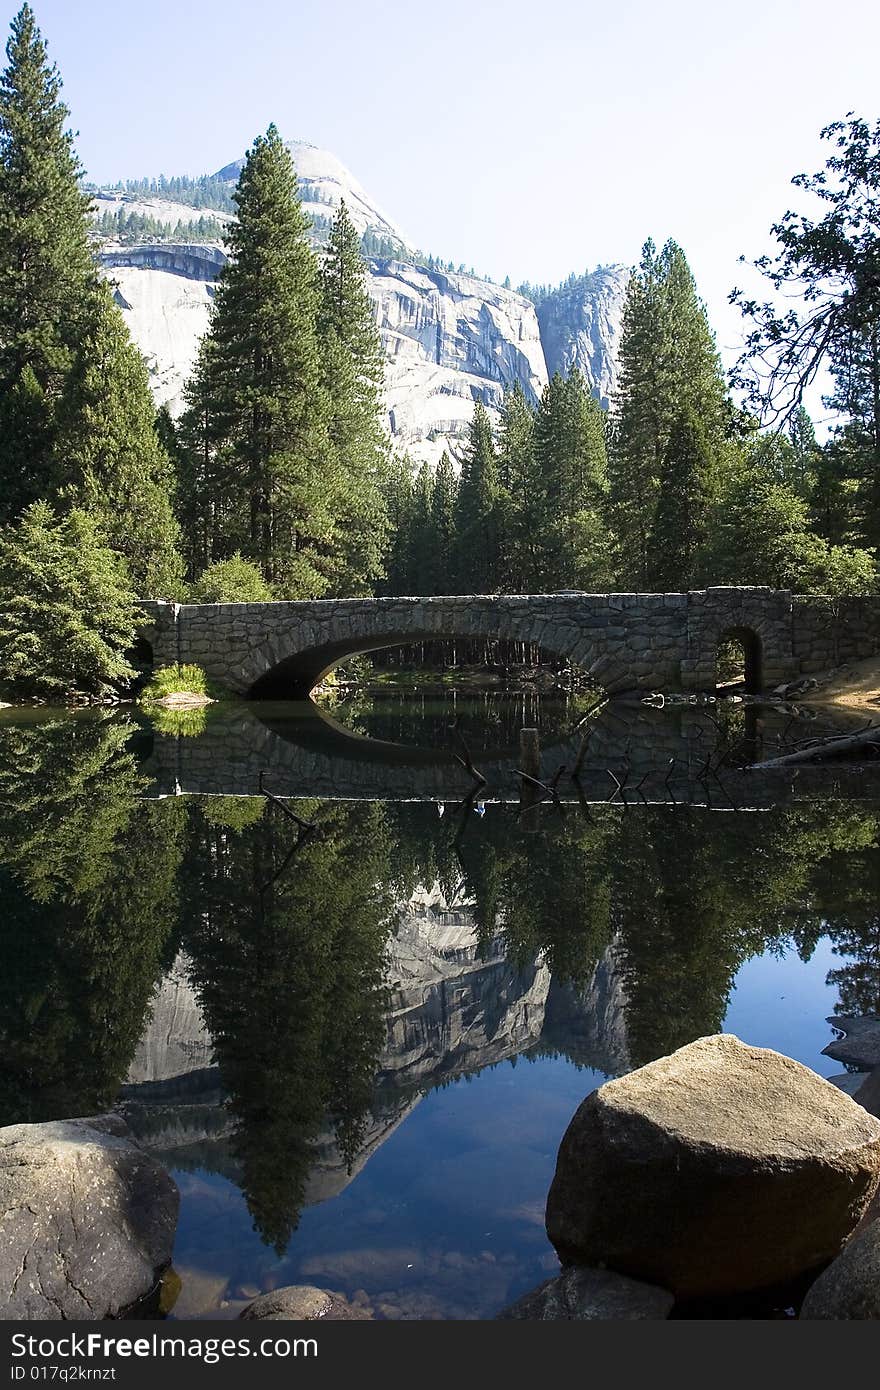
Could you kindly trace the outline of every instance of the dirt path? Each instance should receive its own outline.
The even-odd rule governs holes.
[[[865,709],[867,713],[874,709],[880,714],[880,656],[856,662],[850,662],[825,676],[819,677],[819,688],[810,691],[800,699],[800,703],[823,704]]]

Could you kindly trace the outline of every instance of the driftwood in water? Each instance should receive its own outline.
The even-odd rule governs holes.
[[[470,751],[459,726],[459,718],[457,715],[449,727],[455,733],[463,752],[463,757],[457,754],[453,755],[478,786],[486,785],[487,780],[483,775],[474,765]]]
[[[792,752],[758,763],[752,764],[750,770],[761,770],[820,761],[832,760],[862,750],[880,749],[880,726],[872,725],[854,734],[834,737],[816,742]]]

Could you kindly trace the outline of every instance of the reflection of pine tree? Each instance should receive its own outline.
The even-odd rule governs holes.
[[[625,819],[615,850],[613,920],[622,940],[629,1048],[634,1065],[642,1065],[722,1026],[735,974],[744,961],[772,945],[794,940],[807,956],[820,926],[822,862],[839,846],[849,846],[863,838],[863,815],[821,803],[762,815],[724,815],[670,808],[651,809]]]
[[[209,823],[195,827],[191,849],[189,923],[195,977],[232,1111],[238,1123],[233,1149],[242,1169],[242,1185],[257,1230],[281,1253],[297,1226],[314,1157],[314,1141],[329,1117],[345,1162],[351,1164],[362,1141],[378,1053],[384,1037],[383,947],[389,910],[386,831],[380,809],[365,804],[321,809],[319,832],[305,837],[275,807],[237,835]]]
[[[175,881],[180,855],[183,806],[137,801],[144,782],[124,744],[134,730],[127,721],[88,720],[0,728],[0,956],[5,964],[0,981],[0,1050],[3,1056],[0,1124],[93,1113],[113,1101],[140,1035],[176,913]]]
[[[828,973],[828,983],[836,985],[839,991],[839,1002],[834,1005],[834,1013],[848,1015],[880,1015],[880,916],[874,915],[859,923],[836,923],[833,933],[835,954],[854,956],[853,961]]]
[[[839,831],[835,838],[836,850],[829,856],[823,885],[829,929],[835,954],[853,958],[839,968],[829,972],[828,983],[838,987],[839,1000],[835,1005],[835,1013],[849,1015],[880,1014],[880,852],[877,823],[874,817],[853,815],[850,833],[846,838]],[[863,832],[859,843],[859,829]]]

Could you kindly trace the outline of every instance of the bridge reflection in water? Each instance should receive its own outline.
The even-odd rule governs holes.
[[[248,797],[267,791],[279,797],[310,797],[334,801],[427,801],[457,804],[477,789],[480,802],[516,803],[520,797],[519,754],[515,745],[473,751],[474,763],[486,782],[478,786],[460,762],[461,749],[450,725],[437,746],[407,745],[354,732],[311,701],[234,706],[209,719],[199,737],[157,732],[144,768],[152,780],[148,798],[185,794]],[[681,803],[731,809],[763,808],[798,796],[822,770],[802,768],[800,773],[749,770],[742,765],[777,750],[780,735],[799,716],[764,706],[741,709],[735,731],[720,729],[717,707],[658,709],[616,700],[565,733],[554,733],[541,746],[540,779],[549,784],[564,767],[556,787],[562,803],[606,803],[611,796],[650,804]],[[579,764],[577,784],[569,776]],[[846,794],[859,793],[856,784]]]

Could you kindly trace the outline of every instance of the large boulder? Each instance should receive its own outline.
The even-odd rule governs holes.
[[[304,1285],[300,1286],[286,1286],[259,1296],[244,1308],[239,1315],[239,1319],[250,1320],[312,1321],[369,1320],[372,1316],[368,1308],[349,1302],[342,1294]]]
[[[803,1302],[800,1314],[801,1319],[867,1320],[880,1318],[880,1221],[875,1220],[850,1242],[810,1288]]]
[[[179,1192],[169,1175],[132,1141],[124,1122],[115,1116],[0,1127],[0,1318],[10,1320],[55,1319],[99,1319],[121,1315],[146,1297],[157,1287],[157,1272],[170,1262],[179,1206]]]
[[[880,1066],[873,1069],[866,1077],[862,1073],[859,1088],[853,1092],[853,1098],[856,1102],[875,1116],[880,1117]]]
[[[573,1266],[535,1288],[498,1314],[498,1319],[539,1320],[662,1320],[668,1317],[674,1302],[673,1295],[667,1291],[607,1270]]]
[[[606,1083],[582,1102],[563,1139],[547,1206],[547,1231],[564,1263],[603,1265],[687,1297],[744,1291],[779,1285],[832,1259],[859,1221],[880,1182],[880,1123],[852,1100],[804,1066],[773,1051],[747,1046],[734,1036],[703,1038],[622,1078]]]

